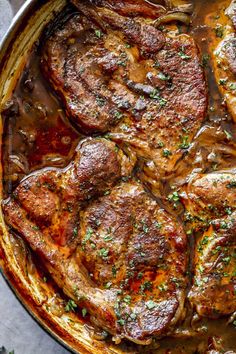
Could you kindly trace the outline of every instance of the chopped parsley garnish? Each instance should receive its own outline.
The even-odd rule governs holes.
[[[153,99],[157,100],[160,106],[163,107],[167,104],[168,101],[165,98],[161,97],[158,89],[154,89],[150,94],[149,96],[152,100]]]
[[[157,146],[161,148],[164,147],[164,143],[160,141],[157,143]]]
[[[225,257],[222,259],[225,264],[229,264],[231,259],[231,257],[229,256],[227,257]]]
[[[231,140],[232,139],[232,135],[226,130],[224,130],[224,132],[228,140]]]
[[[77,309],[77,304],[73,301],[75,300],[70,299],[67,303],[65,307],[65,311],[68,312],[73,311],[71,312],[75,312],[76,307]]]
[[[123,301],[128,304],[132,303],[131,302],[131,296],[127,295],[123,298]]]
[[[232,215],[232,211],[231,207],[227,207],[226,206],[225,211],[227,215]]]
[[[158,289],[162,292],[167,290],[168,288],[166,284],[164,283],[160,283],[162,284],[158,285]]]
[[[187,60],[191,59],[191,56],[187,55],[183,50],[178,53],[178,54],[183,60]]]
[[[144,223],[143,226],[143,231],[146,233],[148,233],[149,229],[147,225]]]
[[[153,99],[158,99],[159,97],[159,90],[158,89],[154,89],[150,94],[149,97]]]
[[[220,227],[223,229],[228,229],[229,228],[229,224],[227,222],[223,220],[223,221],[220,222]]]
[[[219,79],[219,85],[224,86],[227,82],[228,79],[226,78],[222,79]]]
[[[154,225],[157,229],[161,229],[162,225],[162,224],[156,221],[155,220]]]
[[[224,29],[223,26],[219,25],[215,28],[215,31],[216,37],[221,38],[222,38],[224,33]]]
[[[140,271],[137,276],[137,279],[142,279],[143,275],[142,271],[141,273]]]
[[[157,76],[160,80],[166,81],[170,80],[170,76],[168,75],[163,74],[165,73],[159,72]]]
[[[181,137],[181,145],[180,143],[179,148],[184,149],[188,149],[190,145],[189,139],[188,135],[184,135],[186,136]]]
[[[146,303],[146,307],[150,310],[154,309],[157,305],[154,301],[151,300]]]
[[[165,98],[161,97],[159,97],[158,100],[159,105],[162,107],[166,106],[167,102],[168,102]]]
[[[39,229],[40,228],[36,225],[32,226],[32,228],[33,230],[38,231]]]
[[[122,119],[123,117],[123,113],[118,111],[115,111],[114,114],[115,119],[118,120]]]
[[[96,29],[95,32],[96,37],[100,39],[101,38],[103,34],[101,30]]]
[[[105,235],[107,236],[103,236],[105,237],[103,238],[105,242],[109,242],[113,240],[113,239],[112,235]]]
[[[109,253],[109,249],[103,248],[99,250],[98,255],[104,259],[107,259]]]
[[[230,90],[236,90],[236,83],[231,83],[229,86]]]
[[[131,319],[134,320],[137,318],[137,314],[135,313],[131,313],[130,316]]]
[[[87,309],[85,308],[83,308],[82,311],[82,316],[85,317],[87,313]]]
[[[76,227],[78,226],[74,227],[73,231],[73,235],[74,237],[77,236],[78,232],[78,227]]]
[[[169,194],[168,199],[169,201],[174,202],[178,202],[180,200],[179,195],[177,191],[176,191],[171,194]]]
[[[153,285],[151,281],[145,281],[140,287],[141,291],[150,290],[148,291],[152,290]]]
[[[167,149],[164,149],[162,153],[163,156],[168,158],[171,154],[172,155],[171,151]]]
[[[112,285],[112,283],[111,282],[107,282],[104,286],[105,289],[109,289]]]
[[[117,271],[116,267],[113,265],[112,268],[112,273],[113,277],[116,277]]]
[[[231,181],[227,184],[227,188],[230,188],[228,189],[232,188],[236,188],[236,180],[232,181]]]
[[[121,325],[122,326],[126,325],[125,324],[125,320],[123,319],[119,319],[118,321],[117,319],[117,323]]]
[[[89,227],[86,232],[84,240],[82,241],[82,245],[85,245],[88,240],[90,240],[91,237],[93,233],[93,230]]]

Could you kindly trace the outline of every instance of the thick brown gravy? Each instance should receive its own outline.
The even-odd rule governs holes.
[[[44,43],[35,44],[32,53],[13,94],[15,104],[7,110],[20,110],[18,115],[6,114],[4,125],[3,144],[4,190],[5,196],[11,193],[14,188],[24,176],[35,170],[49,166],[61,167],[66,165],[71,158],[76,145],[84,136],[76,131],[66,118],[60,103],[51,90],[48,84],[41,74],[39,69],[40,47]],[[216,83],[212,67],[213,50],[220,39],[215,36],[215,29],[218,24],[225,26],[228,20],[224,14],[224,10],[229,4],[230,0],[195,0],[195,10],[192,24],[189,30],[194,37],[200,48],[203,58],[203,64],[209,88],[209,110],[205,122],[197,136],[189,153],[180,161],[174,176],[163,182],[163,192],[167,194],[171,187],[179,184],[195,168],[203,166],[206,172],[228,168],[236,167],[236,127],[227,111]],[[161,340],[159,349],[145,348],[137,349],[139,353],[205,353],[210,349],[224,354],[228,350],[236,350],[236,330],[234,324],[228,324],[228,319],[206,320],[196,319],[194,327],[199,328],[199,332],[194,336],[187,332],[190,325],[191,309],[182,329],[187,335],[182,337],[181,332],[178,338],[168,338]],[[122,344],[131,353],[136,353],[131,344]],[[197,158],[201,155],[201,159]]]

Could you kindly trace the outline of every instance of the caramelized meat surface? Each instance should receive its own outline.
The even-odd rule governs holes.
[[[195,260],[194,265],[195,269],[194,284],[189,294],[190,301],[195,305],[199,314],[208,317],[218,317],[221,315],[228,315],[236,311],[236,251],[236,214],[235,210],[236,206],[236,177],[235,173],[225,171],[203,175],[196,175],[190,183],[183,194],[185,206],[192,218],[193,225],[199,229],[203,229],[202,234],[197,240],[195,248]]]
[[[224,30],[222,37],[222,39],[218,45],[215,50],[214,55],[215,76],[221,92],[226,101],[227,107],[233,118],[236,122],[236,36],[235,32],[236,28],[236,2],[233,0],[230,6],[226,11],[226,15],[228,15],[228,22],[227,26]]]
[[[207,98],[205,82],[197,48],[192,38],[187,35],[169,35],[156,28],[152,18],[161,15],[165,9],[145,3],[141,6],[139,1],[73,1],[79,12],[63,26],[55,31],[47,41],[42,58],[42,69],[65,104],[68,115],[75,124],[86,133],[110,132],[110,138],[120,143],[128,144],[137,156],[153,162],[156,175],[172,171],[176,162],[188,147],[205,117]],[[134,12],[128,12],[131,7],[135,8]]]
[[[116,153],[114,149],[115,145],[102,139],[85,141],[78,150],[74,161],[64,170],[49,170],[36,173],[26,178],[16,189],[12,197],[4,202],[3,207],[8,224],[24,237],[34,251],[38,253],[56,282],[78,305],[86,307],[92,317],[93,322],[118,337],[127,338],[137,343],[148,344],[153,336],[162,336],[171,332],[178,320],[182,318],[186,284],[185,278],[187,259],[185,234],[181,226],[168,215],[143,189],[137,182],[121,182],[108,193],[109,189],[122,174],[122,168],[127,162],[121,152]],[[83,202],[105,193],[106,194],[87,206]]]

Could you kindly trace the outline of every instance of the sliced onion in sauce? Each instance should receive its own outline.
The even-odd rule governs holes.
[[[27,174],[29,171],[28,161],[27,161],[26,157],[20,154],[18,155],[10,155],[9,158],[10,162],[14,167],[14,172],[19,173]]]
[[[191,16],[182,12],[170,12],[160,17],[156,20],[155,19],[154,23],[157,28],[160,24],[164,23],[168,23],[174,21],[178,21],[183,23],[187,25],[189,25],[190,21],[191,21],[190,17]]]

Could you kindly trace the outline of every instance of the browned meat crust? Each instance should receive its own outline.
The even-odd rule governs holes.
[[[225,171],[203,175],[196,174],[183,193],[185,207],[191,215],[193,224],[195,228],[200,229],[204,228],[205,230],[197,240],[195,251],[195,272],[194,283],[189,295],[190,300],[197,310],[200,315],[210,317],[218,317],[222,315],[228,315],[236,311],[236,260],[235,256],[236,246],[236,194],[235,190],[236,182],[236,178],[235,173]]]
[[[228,16],[229,20],[227,24],[227,30],[223,31],[222,39],[218,45],[215,49],[213,53],[214,71],[217,82],[219,86],[219,90],[223,96],[226,102],[229,111],[233,118],[236,122],[236,36],[235,32],[236,26],[236,2],[233,0],[230,6],[225,12]]]
[[[236,276],[235,272],[236,266],[235,256],[236,252],[236,240],[235,236],[236,232],[236,215],[234,212],[230,217],[214,220],[211,227],[199,238],[196,244],[195,259],[195,272],[194,283],[188,296],[193,305],[196,307],[198,313],[202,316],[213,318],[217,318],[223,315],[229,315],[236,311],[236,298],[235,294],[236,288]]]
[[[48,39],[43,54],[42,69],[54,88],[59,94],[65,104],[68,115],[76,125],[86,133],[101,132],[111,132],[111,139],[129,144],[138,156],[154,161],[156,170],[160,172],[171,172],[175,164],[189,145],[205,117],[207,100],[206,89],[203,73],[198,56],[198,51],[192,38],[186,35],[172,36],[163,33],[154,26],[152,21],[138,17],[127,17],[129,6],[135,6],[139,15],[151,18],[154,12],[158,17],[161,8],[150,5],[140,6],[140,1],[131,1],[127,3],[123,1],[73,1],[81,13],[76,15],[67,22],[64,27],[59,29]]]
[[[56,282],[77,304],[86,308],[92,316],[92,321],[119,338],[127,338],[137,343],[148,344],[153,336],[162,336],[171,332],[178,320],[182,318],[186,284],[185,276],[187,263],[186,238],[182,227],[152,200],[138,183],[130,181],[116,186],[109,195],[108,191],[122,174],[123,166],[128,164],[126,158],[121,151],[116,151],[114,143],[101,139],[85,141],[78,150],[73,162],[65,170],[52,169],[36,173],[28,177],[16,188],[13,197],[3,203],[3,208],[8,224],[18,232],[41,258]],[[106,195],[86,206],[88,199],[105,193]]]

